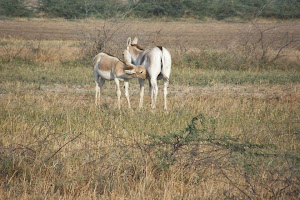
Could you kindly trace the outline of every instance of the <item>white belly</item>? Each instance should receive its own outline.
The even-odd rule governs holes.
[[[114,78],[114,77],[111,71],[107,71],[97,70],[100,77],[105,79],[106,80],[113,80]]]

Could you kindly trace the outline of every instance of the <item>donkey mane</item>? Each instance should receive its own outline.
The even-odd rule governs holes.
[[[162,46],[157,46],[161,51],[162,51]]]

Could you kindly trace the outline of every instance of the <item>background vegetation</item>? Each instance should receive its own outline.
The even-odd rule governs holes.
[[[209,18],[220,20],[227,18],[235,18],[250,19],[257,15],[262,17],[283,19],[300,18],[300,0],[257,0],[253,1],[237,0],[157,0],[148,0],[136,1],[130,0],[126,1],[116,0],[40,0],[36,1],[24,0],[0,0],[0,15],[5,16],[16,16],[20,17],[29,16],[38,16],[42,15],[50,17],[60,17],[70,19],[92,17],[106,18],[119,17],[137,17],[146,18],[157,17],[180,18],[194,18],[198,19]]]

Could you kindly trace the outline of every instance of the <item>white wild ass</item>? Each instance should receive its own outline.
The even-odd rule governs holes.
[[[147,78],[149,81],[149,90],[151,97],[151,107],[154,108],[156,107],[156,103],[158,91],[157,80],[164,79],[164,109],[167,110],[167,90],[169,83],[169,79],[171,71],[171,56],[169,52],[166,48],[159,46],[149,49],[145,50],[137,45],[138,38],[136,37],[131,41],[130,36],[127,40],[127,47],[124,53],[124,58],[125,62],[134,64],[135,65],[142,65],[146,67],[147,71]],[[140,100],[139,107],[141,108],[143,107],[144,87],[144,79],[139,79],[140,89]]]
[[[121,61],[116,57],[109,55],[105,53],[100,53],[93,58],[94,69],[94,79],[96,84],[96,88],[95,103],[97,106],[100,102],[100,97],[102,88],[106,80],[110,80],[108,81],[114,80],[117,88],[118,106],[120,110],[120,102],[121,92],[119,82],[124,81],[125,90],[125,94],[128,104],[129,108],[131,108],[129,97],[128,86],[129,88],[129,82],[128,84],[129,79],[134,78],[146,79],[146,70],[144,66],[135,66],[129,63],[125,63]],[[101,78],[99,84],[98,82],[99,76]]]

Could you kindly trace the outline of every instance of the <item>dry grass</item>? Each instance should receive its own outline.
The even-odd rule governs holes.
[[[1,37],[0,47],[0,199],[267,199],[299,199],[300,172],[299,125],[300,118],[299,51],[297,46],[289,46],[284,52],[287,56],[273,63],[259,65],[253,61],[255,57],[244,61],[240,58],[244,53],[240,39],[245,36],[243,31],[250,24],[240,24],[180,22],[126,22],[127,26],[120,26],[120,23],[98,21],[70,22],[63,20],[25,19],[6,21],[0,21],[0,36],[9,32],[12,36]],[[144,29],[138,32],[143,46],[151,46],[159,41],[171,49],[174,60],[169,97],[169,111],[164,113],[162,105],[162,91],[159,91],[158,108],[152,112],[150,108],[150,97],[145,96],[145,109],[138,110],[139,87],[136,80],[131,81],[130,90],[133,109],[128,111],[125,98],[122,98],[122,110],[117,109],[114,84],[109,83],[105,85],[100,108],[94,107],[94,87],[91,68],[86,51],[100,34],[102,40],[113,35],[102,48],[119,55],[127,37],[134,35],[140,25]],[[298,21],[291,29],[296,33],[299,29]],[[269,47],[268,52],[276,51],[276,47]],[[182,35],[183,30],[189,30],[187,36]],[[86,41],[79,36],[87,36]],[[83,27],[89,30],[83,33]],[[266,23],[267,27],[275,24]]]
[[[176,154],[178,160],[166,169],[160,159],[155,157],[157,149],[148,148],[152,135],[164,136],[171,132],[176,132],[186,127],[192,117],[200,113],[214,121],[209,121],[208,126],[214,125],[216,136],[239,138],[240,142],[276,145],[279,149],[273,151],[295,153],[299,152],[299,140],[297,134],[299,127],[299,86],[292,86],[283,88],[278,86],[257,88],[253,86],[233,89],[229,87],[222,90],[218,87],[206,88],[200,93],[195,93],[171,92],[169,100],[171,110],[167,113],[159,111],[151,112],[148,105],[143,111],[123,109],[118,111],[115,103],[115,96],[106,91],[100,111],[93,104],[93,88],[79,91],[75,88],[57,91],[58,85],[52,88],[42,87],[40,92],[20,89],[1,98],[1,120],[2,198],[54,198],[67,198],[151,199],[170,199],[179,198],[192,199],[196,197],[217,199],[232,196],[239,198],[270,198],[282,188],[284,193],[275,198],[295,198],[300,197],[295,193],[288,194],[296,190],[298,182],[291,177],[298,169],[293,167],[294,160],[290,160],[291,168],[287,175],[286,166],[279,164],[285,160],[275,158],[265,158],[267,163],[254,157],[249,160],[235,155],[226,149],[219,149],[208,143],[198,146],[200,153],[190,157],[188,150],[195,147],[188,145]],[[132,103],[137,106],[138,96],[135,92],[132,96]],[[248,172],[242,162],[253,162]],[[255,193],[248,188],[252,183],[255,189]],[[218,149],[217,154],[207,152]],[[244,176],[244,172],[250,177],[248,181]],[[126,105],[124,98],[121,105]],[[145,102],[151,102],[148,97]],[[284,179],[289,182],[279,182]],[[228,92],[235,90],[239,93]],[[240,192],[240,188],[247,196]]]
[[[72,41],[57,41],[35,40],[24,40],[11,37],[0,38],[0,50],[1,48],[0,54],[1,58],[7,61],[11,61],[15,59],[20,58],[28,61],[41,62],[61,62],[76,59],[76,55],[79,55],[80,51],[78,42]]]

